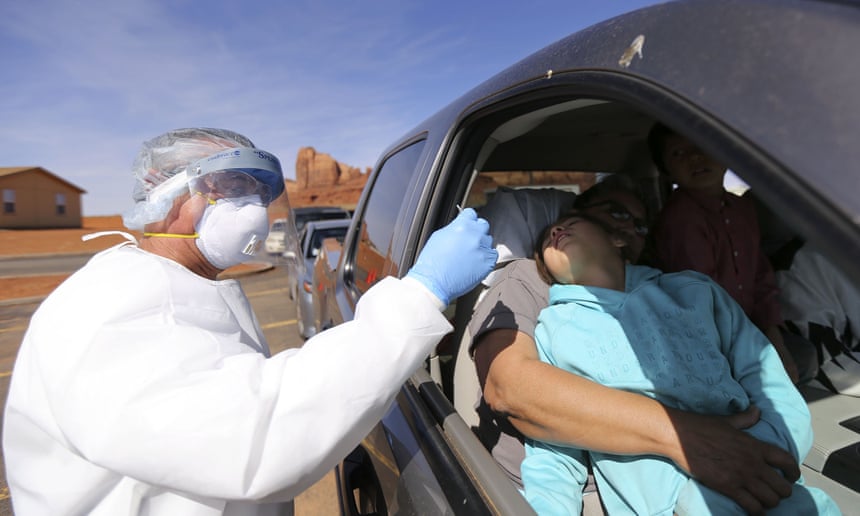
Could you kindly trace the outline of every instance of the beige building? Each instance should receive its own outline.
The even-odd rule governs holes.
[[[82,228],[82,218],[81,197],[86,191],[40,167],[0,167],[0,229],[47,228]]]

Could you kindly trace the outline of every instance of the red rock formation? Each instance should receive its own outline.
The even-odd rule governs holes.
[[[357,180],[366,181],[366,177],[359,168],[350,166],[337,161],[328,154],[324,153],[319,153],[312,147],[302,147],[297,154],[295,169],[297,185],[301,188],[310,188],[329,187],[353,182]]]
[[[364,170],[338,162],[327,153],[319,153],[312,147],[303,147],[298,150],[295,168],[296,181],[286,180],[286,188],[291,206],[296,207],[312,205],[330,205],[353,209],[357,203],[370,172],[370,166]],[[282,210],[285,204],[281,198],[272,203],[270,212]]]

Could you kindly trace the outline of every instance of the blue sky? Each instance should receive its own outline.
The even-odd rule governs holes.
[[[279,155],[287,178],[293,178],[298,148],[310,145],[349,165],[369,168],[388,144],[461,94],[520,59],[573,32],[610,17],[652,4],[657,0],[416,1],[412,0],[347,1],[131,0],[28,0],[0,2],[0,166],[41,166],[89,192],[83,198],[84,216],[120,214],[131,205],[131,164],[141,142],[170,129],[193,126],[224,127],[248,135],[257,146]]]

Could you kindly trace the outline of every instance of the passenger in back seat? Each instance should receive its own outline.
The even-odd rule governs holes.
[[[474,359],[483,393],[479,408],[479,437],[516,484],[521,485],[520,464],[524,456],[523,433],[532,438],[602,450],[619,454],[651,454],[666,457],[704,484],[730,497],[752,513],[773,505],[790,493],[792,482],[799,477],[799,469],[793,457],[783,450],[755,439],[739,430],[755,423],[759,417],[756,409],[728,417],[703,416],[668,408],[649,398],[608,388],[540,362],[534,342],[534,330],[540,310],[548,305],[548,286],[539,278],[533,259],[519,259],[497,272],[497,278],[477,307],[469,325]],[[577,198],[576,205],[599,217],[629,237],[629,259],[634,263],[645,247],[645,231],[636,229],[646,217],[644,205],[630,187],[606,181],[591,188]],[[774,468],[780,469],[784,475],[776,474]]]
[[[791,348],[787,347],[781,328],[782,319],[778,288],[770,265],[760,246],[760,234],[754,206],[750,200],[726,191],[723,184],[727,168],[706,154],[685,137],[658,123],[649,131],[648,142],[652,158],[658,169],[679,186],[669,197],[655,225],[654,238],[658,267],[665,272],[675,272],[689,269],[708,275],[729,293],[753,322],[768,338],[780,356],[783,365],[793,382],[800,383],[810,380],[815,374],[817,367],[804,368],[804,377],[800,376],[797,362],[810,363],[807,342]]]

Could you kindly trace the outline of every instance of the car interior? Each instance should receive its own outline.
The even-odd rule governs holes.
[[[494,243],[501,254],[499,262],[530,256],[537,234],[573,202],[575,196],[612,173],[629,175],[641,191],[652,223],[672,189],[672,184],[660,175],[651,159],[646,140],[655,118],[619,102],[578,98],[554,103],[504,119],[483,132],[464,174],[458,196],[459,206],[474,208],[490,222]],[[856,396],[835,393],[826,386],[814,381],[799,387],[812,411],[815,443],[805,462],[804,476],[809,484],[821,487],[835,498],[840,506],[856,503],[860,492],[860,405]],[[475,305],[493,278],[492,272],[484,283],[449,307],[447,314],[455,327],[454,333],[439,346],[429,362],[430,375],[441,387],[465,422],[472,427],[478,426],[476,408],[480,393],[477,375],[468,349],[471,338],[466,328]],[[726,184],[728,190],[741,196],[747,189],[741,170],[732,171]],[[860,356],[856,336],[848,335],[855,357]],[[819,360],[826,360],[834,350],[818,349]],[[852,360],[850,352],[843,359]],[[860,386],[860,377],[853,380]]]

